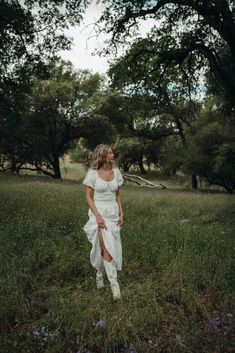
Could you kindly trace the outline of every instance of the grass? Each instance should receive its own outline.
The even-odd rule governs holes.
[[[123,296],[121,302],[114,302],[107,281],[104,289],[98,291],[95,286],[95,273],[89,262],[90,245],[82,229],[87,219],[87,211],[82,184],[73,180],[56,181],[41,177],[0,175],[0,205],[1,217],[0,228],[1,300],[2,304],[0,308],[1,326],[0,353],[25,352],[69,353],[84,352],[139,352],[205,352],[210,353],[233,352],[232,340],[234,332],[234,265],[235,197],[224,193],[204,193],[188,191],[178,188],[166,190],[155,190],[126,185],[122,187],[122,194],[125,222],[122,233],[124,269],[118,273]],[[80,181],[84,171],[74,169],[73,174]]]

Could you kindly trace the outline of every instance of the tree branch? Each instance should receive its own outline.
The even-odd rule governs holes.
[[[195,50],[198,50],[208,59],[210,66],[212,70],[219,80],[223,83],[223,88],[224,86],[226,90],[232,100],[234,99],[235,95],[235,85],[234,81],[229,78],[218,61],[216,56],[211,49],[204,44],[202,43],[194,43],[196,44],[192,45],[192,50],[194,46]]]
[[[130,21],[131,19],[135,21],[137,17],[138,18],[144,17],[148,15],[155,14],[161,9],[165,6],[169,4],[189,7],[196,11],[199,15],[203,17],[209,25],[215,29],[227,43],[230,48],[232,56],[235,60],[235,22],[233,18],[233,14],[228,5],[227,1],[219,2],[215,5],[208,1],[203,1],[203,4],[201,1],[189,0],[159,0],[156,5],[151,8],[145,10],[141,9],[138,11],[134,12],[128,7],[124,16],[117,21],[116,26],[116,30],[113,31],[118,33],[122,31],[126,23]]]
[[[161,188],[166,189],[167,187],[162,184],[155,184],[139,176],[125,173],[122,173],[122,174],[124,178],[125,179],[136,183],[141,186],[141,183],[133,179],[134,178],[136,178],[140,180],[146,184],[142,185],[143,186],[158,188],[160,187]]]

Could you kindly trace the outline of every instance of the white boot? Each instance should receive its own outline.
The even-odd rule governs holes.
[[[96,284],[98,289],[100,289],[104,287],[103,274],[103,272],[101,271],[97,271],[96,276]]]
[[[108,280],[109,280],[113,296],[114,300],[122,298],[121,297],[120,288],[117,279],[117,271],[115,266],[113,263],[113,261],[109,262],[105,260],[103,260],[104,265]]]
[[[104,268],[103,260],[102,260],[100,269],[98,271],[97,269],[96,278],[96,284],[98,289],[100,289],[104,287],[103,273],[105,269]]]

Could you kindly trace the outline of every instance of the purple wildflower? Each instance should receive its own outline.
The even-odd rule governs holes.
[[[221,323],[220,317],[216,317],[212,318],[209,322],[207,327],[207,331],[211,333],[220,333]]]

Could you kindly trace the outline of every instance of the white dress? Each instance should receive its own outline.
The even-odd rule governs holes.
[[[119,217],[119,208],[116,199],[116,191],[123,182],[123,178],[121,173],[118,168],[114,168],[114,178],[110,181],[106,181],[99,177],[97,170],[90,169],[82,183],[90,187],[94,190],[93,200],[98,211],[103,218],[106,225],[107,229],[102,229],[103,240],[106,248],[112,257],[117,270],[121,270],[122,266],[122,249],[120,233],[120,227],[117,225]],[[90,261],[93,267],[98,270],[102,269],[102,262],[101,249],[98,237],[98,227],[94,213],[89,209],[88,213],[89,219],[83,228],[88,238],[92,245],[92,248],[90,254]]]

